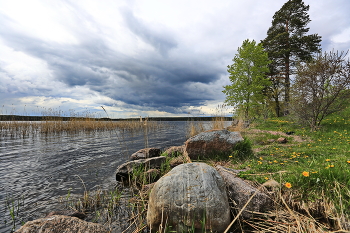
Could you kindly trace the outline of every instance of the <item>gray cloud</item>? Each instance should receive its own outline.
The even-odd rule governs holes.
[[[9,78],[0,80],[4,85],[0,88],[2,92],[20,93],[20,96],[44,95],[54,97],[66,97],[67,93],[54,89],[81,87],[103,96],[110,98],[126,108],[148,111],[158,110],[176,114],[186,113],[189,106],[201,106],[209,101],[223,101],[221,87],[227,83],[219,83],[220,78],[227,75],[226,68],[244,39],[249,38],[258,41],[264,38],[273,16],[274,12],[263,4],[259,5],[248,0],[247,7],[253,3],[255,10],[264,7],[261,11],[251,14],[255,17],[238,18],[245,17],[240,8],[233,9],[236,13],[225,8],[221,8],[218,15],[214,12],[200,17],[208,16],[204,20],[193,25],[204,28],[192,28],[186,32],[195,39],[188,39],[187,35],[179,34],[179,30],[168,27],[160,22],[146,21],[137,15],[130,6],[116,7],[116,13],[122,17],[117,26],[124,27],[123,34],[115,40],[107,26],[101,25],[96,16],[69,1],[61,1],[71,10],[70,20],[60,22],[76,40],[76,43],[62,43],[41,38],[27,32],[14,20],[0,12],[0,28],[1,43],[14,50],[46,62],[51,77],[45,76],[39,78],[43,80],[49,80],[47,84],[33,86],[28,82],[17,85],[28,85],[22,87],[11,84],[11,79],[17,79],[3,68],[4,64],[0,62],[0,74]],[[332,37],[340,33],[342,29],[327,29],[326,25],[328,21],[322,19],[322,13],[317,11],[325,10],[317,7],[312,13],[315,17],[310,25],[311,33],[317,33],[323,37],[323,47],[328,48],[333,44]],[[140,40],[150,48],[137,47],[132,40],[131,45],[123,50],[112,45],[110,41],[121,39],[124,35],[127,39]],[[345,6],[338,10],[341,14],[330,14],[329,19],[337,19],[342,28],[350,26],[350,19],[343,19]],[[101,104],[108,106],[114,106],[113,101],[101,100]],[[350,42],[337,43],[337,46],[347,46]],[[338,0],[335,4],[342,3],[349,6],[349,3]],[[262,21],[267,21],[266,28],[262,28]],[[285,2],[281,0],[278,4],[277,10]],[[311,2],[305,1],[313,9]],[[328,25],[332,27],[333,23],[329,21]],[[127,50],[135,50],[134,54]],[[253,18],[258,16],[264,19]],[[319,20],[325,25],[320,25]],[[241,2],[239,6],[245,5]]]
[[[152,28],[145,24],[135,16],[131,10],[127,8],[122,8],[121,13],[123,17],[128,28],[136,35],[143,39],[147,43],[151,45],[165,57],[170,49],[176,48],[177,43],[171,34],[171,32],[163,28],[161,31],[152,29]]]

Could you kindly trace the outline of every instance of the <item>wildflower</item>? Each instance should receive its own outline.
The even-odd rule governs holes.
[[[350,164],[350,160],[348,161],[346,162]]]
[[[269,178],[267,177],[265,177],[265,180],[269,180]]]
[[[290,188],[292,187],[291,183],[287,182],[286,184],[285,182],[285,187]]]
[[[261,157],[258,159],[263,160],[263,158]]]
[[[229,158],[232,158],[232,155],[230,155]]]
[[[294,161],[297,163],[298,163],[298,161]]]
[[[257,162],[261,165],[263,163],[260,161]]]
[[[303,171],[302,174],[304,177],[309,177],[309,172],[305,171]]]
[[[333,168],[335,166],[333,165],[329,165],[329,167]]]
[[[328,162],[331,160],[329,159],[324,160]]]

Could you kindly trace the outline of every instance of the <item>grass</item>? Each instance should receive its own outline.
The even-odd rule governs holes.
[[[339,114],[335,114],[324,120],[320,129],[316,131],[312,131],[285,118],[271,119],[255,123],[254,129],[250,128],[241,133],[253,142],[253,148],[256,151],[255,156],[242,162],[231,161],[232,167],[247,170],[241,173],[240,177],[254,181],[261,184],[268,180],[275,180],[281,183],[283,192],[289,205],[294,207],[295,210],[301,213],[308,213],[314,218],[325,224],[331,229],[341,229],[345,219],[349,219],[350,213],[350,115],[350,108]],[[293,136],[287,137],[288,141],[286,144],[268,143],[269,139],[275,139],[282,136],[273,133],[277,131],[282,132],[296,132]],[[295,135],[298,135],[302,141],[296,139]],[[258,128],[262,133],[256,133]]]

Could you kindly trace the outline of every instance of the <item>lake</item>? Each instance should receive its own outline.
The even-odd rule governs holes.
[[[0,136],[0,232],[11,232],[12,226],[11,210],[15,215],[17,229],[25,222],[43,217],[49,212],[63,208],[60,198],[65,197],[69,193],[79,195],[83,194],[85,185],[87,190],[95,190],[96,188],[111,189],[115,186],[115,171],[119,165],[125,162],[131,154],[145,147],[154,147],[164,149],[168,147],[182,145],[186,140],[189,122],[181,121],[173,122],[161,122],[164,126],[153,130],[133,132],[114,130],[90,133],[34,134],[23,137]],[[212,122],[203,122],[205,128],[209,129]]]

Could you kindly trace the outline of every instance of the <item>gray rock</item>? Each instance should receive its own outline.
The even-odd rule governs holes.
[[[147,159],[145,158],[159,157],[161,153],[161,150],[157,148],[145,148],[138,151],[131,155],[130,160]]]
[[[127,181],[129,177],[133,172],[135,168],[139,168],[140,167],[144,168],[144,172],[150,169],[155,169],[160,168],[162,164],[166,161],[166,157],[162,156],[158,156],[160,157],[156,157],[145,159],[141,159],[127,162],[121,165],[117,168],[116,175],[116,180],[119,181]]]
[[[235,145],[239,142],[244,140],[239,132],[231,132],[227,130],[212,130],[210,131],[203,132],[189,139],[185,143],[185,150],[188,156],[192,159],[205,158],[209,158],[214,155],[223,154],[230,154],[233,150]]]
[[[59,215],[54,215],[52,216],[43,218],[32,221],[30,221],[23,225],[20,229],[15,232],[20,233],[63,233],[61,232],[68,233],[97,233],[95,232],[104,233],[109,232],[100,224],[95,223],[87,222],[78,218],[74,217]]]
[[[220,166],[216,166],[217,171],[218,171],[224,180],[228,191],[228,195],[230,199],[234,201],[234,206],[237,210],[237,212],[241,210],[247,202],[252,195],[257,192],[242,213],[242,217],[247,219],[252,217],[252,212],[258,212],[262,213],[272,209],[273,207],[273,202],[269,196],[249,184],[242,179],[235,175],[237,174],[224,167]]]
[[[223,232],[230,223],[230,209],[223,179],[214,168],[204,163],[187,163],[176,167],[157,181],[151,191],[148,205],[147,220],[148,225],[155,231],[161,225],[171,226],[176,232],[186,232],[193,226],[200,232],[202,232],[202,227],[217,232]],[[205,224],[203,221],[205,218]]]

